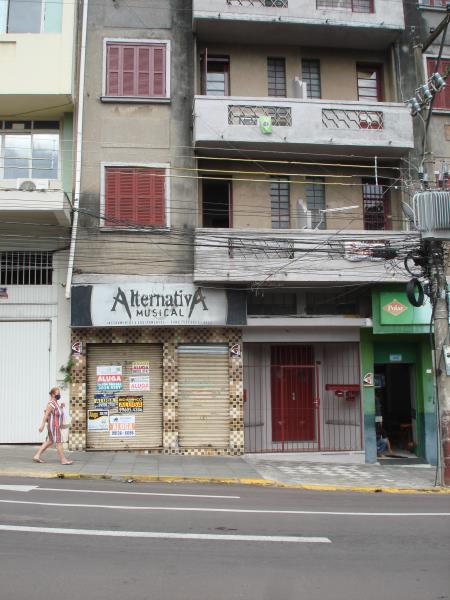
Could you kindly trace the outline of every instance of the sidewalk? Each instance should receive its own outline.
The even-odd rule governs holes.
[[[414,491],[425,490],[437,492],[440,488],[434,488],[435,469],[426,465],[382,465],[314,463],[297,460],[272,460],[261,455],[247,455],[243,457],[225,457],[177,456],[128,452],[72,452],[67,454],[75,463],[70,466],[59,465],[55,450],[48,450],[44,456],[46,464],[37,464],[32,462],[35,446],[0,446],[0,476],[35,477],[50,478],[54,477],[106,479],[132,479],[136,481],[180,481],[230,483],[239,483],[259,485],[278,485],[320,490],[345,489],[364,491],[384,490],[392,492],[401,490]]]

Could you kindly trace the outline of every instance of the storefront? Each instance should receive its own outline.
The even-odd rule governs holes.
[[[363,387],[366,448],[366,458],[368,462],[376,461],[375,434],[375,419],[382,420],[384,428],[394,450],[402,456],[420,457],[431,464],[436,464],[437,441],[436,436],[436,409],[433,382],[432,357],[430,346],[430,330],[431,306],[428,300],[423,307],[415,308],[408,301],[404,288],[393,286],[373,291],[373,329],[362,332],[361,344],[363,368],[365,374]]]
[[[241,328],[228,326],[234,321],[232,302],[223,290],[202,289],[190,283],[129,282],[122,284],[79,285],[72,288],[72,337],[74,366],[72,370],[72,422],[70,445],[72,449],[126,450],[135,449],[166,453],[235,455],[244,451],[242,387]]]

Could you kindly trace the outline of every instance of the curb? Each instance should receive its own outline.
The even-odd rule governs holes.
[[[391,494],[407,494],[450,495],[450,488],[437,487],[425,488],[408,488],[373,486],[320,485],[316,484],[290,484],[272,480],[254,478],[229,478],[204,476],[169,476],[147,475],[107,474],[93,474],[77,472],[0,470],[0,476],[38,478],[49,479],[92,480],[102,480],[125,481],[140,483],[150,483],[154,482],[169,483],[186,483],[236,485],[242,485],[283,489],[334,492],[382,493]]]

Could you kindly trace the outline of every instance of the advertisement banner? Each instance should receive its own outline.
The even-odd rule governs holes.
[[[110,437],[119,438],[134,437],[136,436],[136,432],[135,415],[110,415],[109,420],[109,427]]]
[[[88,431],[93,432],[107,432],[109,429],[109,410],[88,410]]]
[[[117,402],[116,398],[114,394],[95,394],[93,401],[94,407],[96,410],[101,409],[113,410],[117,408]]]
[[[129,391],[150,391],[150,376],[130,376],[129,381]]]
[[[144,401],[143,396],[119,396],[117,400],[118,402],[118,413],[139,413],[143,412],[143,403]]]
[[[108,365],[104,366],[97,366],[96,371],[96,387],[97,391],[112,391],[114,390],[119,391],[123,389],[122,374],[122,366],[118,365]]]

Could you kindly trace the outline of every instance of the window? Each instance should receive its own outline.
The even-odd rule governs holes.
[[[62,0],[0,0],[0,32],[13,33],[56,33],[61,32],[62,14]]]
[[[229,65],[230,61],[228,56],[209,56],[205,50],[201,58],[202,80],[202,94],[213,96],[227,96],[230,94],[229,73]]]
[[[166,220],[166,186],[165,181],[166,173],[165,168],[148,167],[106,166],[104,176],[104,224],[108,227],[134,227],[145,226],[164,227],[168,226]]]
[[[376,185],[373,180],[363,180],[363,208],[364,228],[367,230],[383,230],[388,229],[389,209],[389,199],[388,188],[383,185]]]
[[[5,179],[59,179],[59,135],[58,131],[59,121],[21,121],[17,122],[9,121],[0,122],[0,178]]]
[[[271,209],[272,228],[277,229],[286,229],[290,227],[290,205],[289,180],[272,177],[270,187]]]
[[[231,181],[223,181],[211,179],[202,179],[202,217],[203,227],[214,228],[230,228],[232,220],[232,194]],[[219,178],[222,175],[218,174]]]
[[[163,99],[169,97],[169,84],[167,50],[168,42],[148,43],[106,41],[106,79],[105,94],[107,98],[120,98]]]
[[[306,293],[305,304],[305,313],[308,315],[341,315],[366,316],[362,310],[364,305],[370,297],[366,290],[356,289],[343,289],[341,288],[334,291],[320,290]]]
[[[0,253],[0,285],[52,285],[53,263],[53,253],[46,251],[4,251]]]
[[[320,60],[310,59],[312,60],[302,60],[302,80],[306,83],[307,95],[308,98],[321,98],[321,91],[320,68]]]
[[[267,59],[268,85],[268,96],[275,97],[286,97],[286,67],[284,58],[274,58],[270,57]]]
[[[288,315],[293,316],[297,314],[297,293],[289,290],[283,291],[272,291],[262,291],[256,294],[250,292],[247,299],[247,314],[250,316],[275,316]]]
[[[382,101],[383,99],[381,83],[381,70],[380,66],[367,66],[357,65],[357,76],[358,100],[363,101]]]
[[[307,177],[306,179],[308,182],[305,187],[306,193],[307,209],[311,214],[311,228],[316,228],[320,224],[320,229],[325,229],[325,215],[319,211],[326,209],[325,208],[325,189],[324,178],[320,177]]]
[[[440,8],[445,8],[448,0],[419,0],[419,6],[425,8],[429,7]]]
[[[450,83],[447,81],[447,86],[442,90],[435,94],[435,98],[433,104],[433,109],[446,109],[450,110]],[[427,57],[427,66],[428,76],[430,76],[435,72],[436,68],[436,59]],[[442,76],[450,67],[450,59],[441,59],[439,63],[439,72]]]

